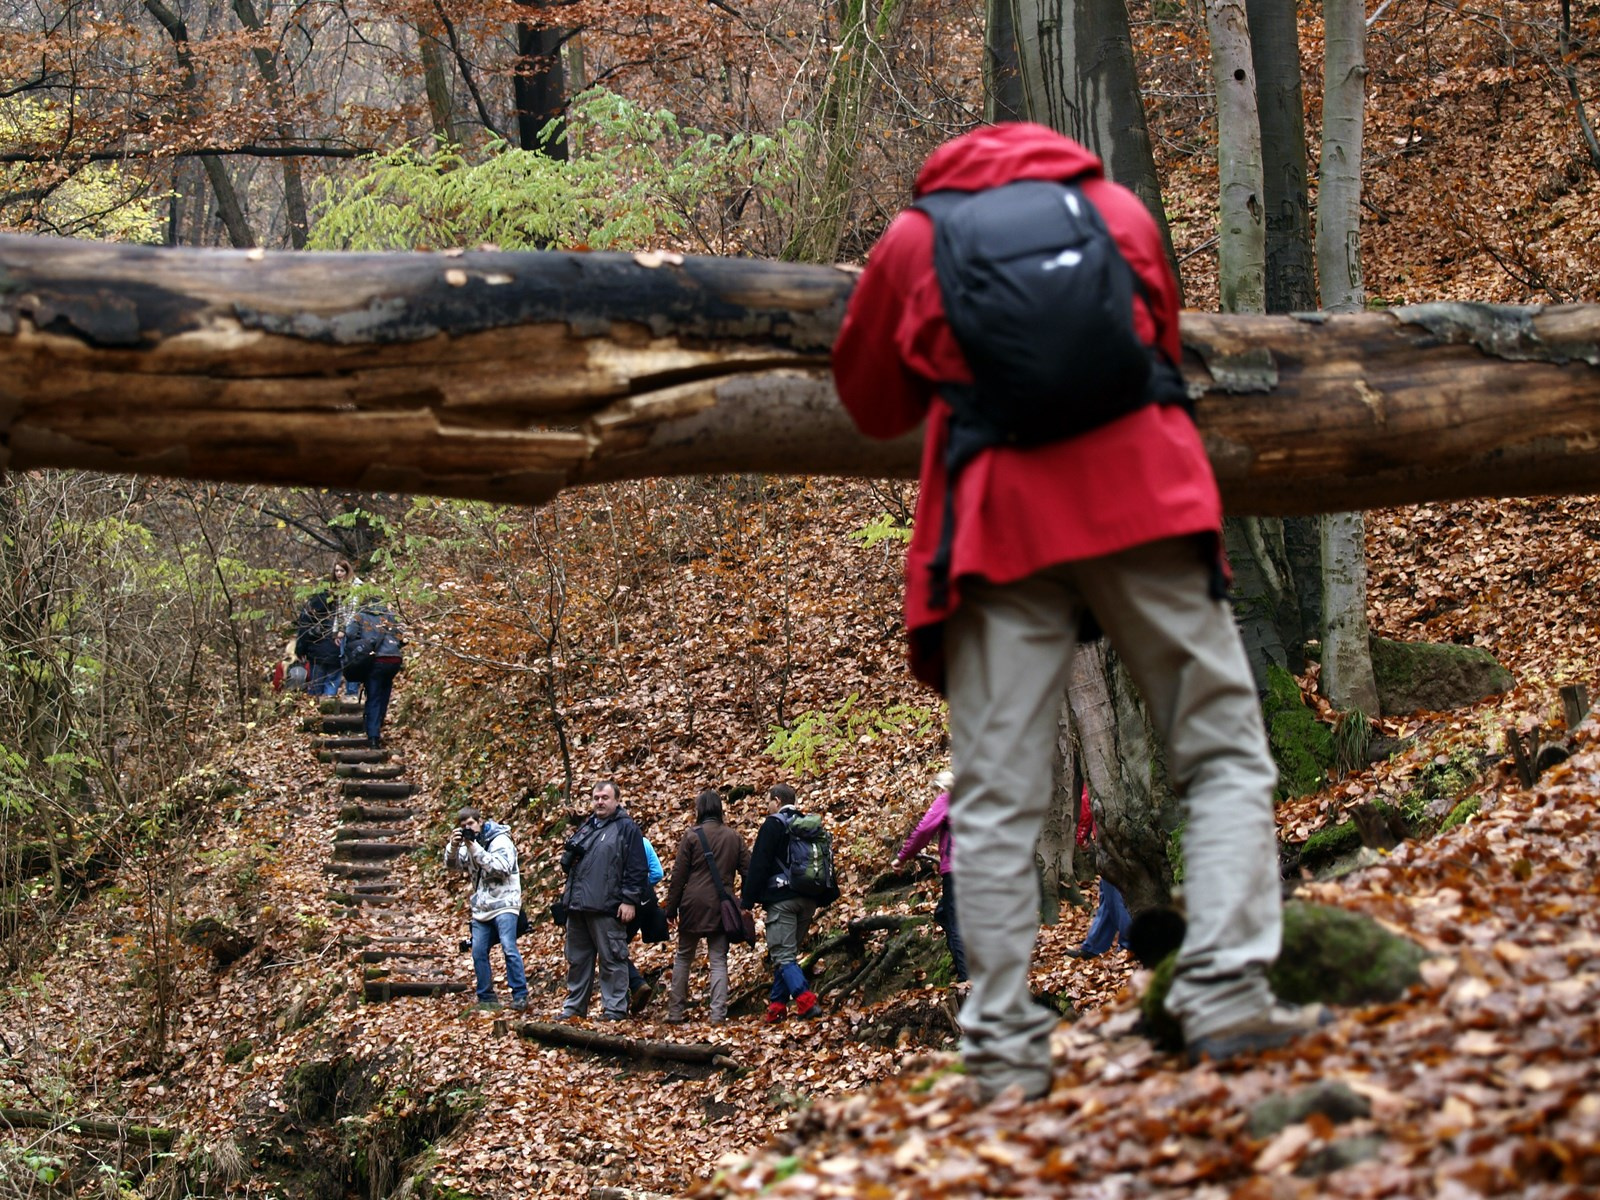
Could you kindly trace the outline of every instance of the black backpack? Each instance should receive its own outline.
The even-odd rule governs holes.
[[[913,204],[934,222],[934,265],[947,320],[974,377],[972,385],[941,380],[939,391],[953,411],[946,454],[947,486],[941,540],[931,565],[935,607],[946,603],[954,522],[953,496],[958,473],[979,451],[996,445],[1035,446],[1080,435],[1154,402],[1191,407],[1181,373],[1136,335],[1132,300],[1137,293],[1150,309],[1150,296],[1116,244],[1102,217],[1077,186],[1052,181],[1022,180],[975,192],[943,191],[927,194]]]
[[[342,647],[341,658],[343,673],[347,678],[362,682],[371,672],[372,664],[386,637],[393,633],[398,641],[398,627],[391,613],[384,607],[377,605],[359,610],[356,620],[357,631],[354,636],[347,635]]]

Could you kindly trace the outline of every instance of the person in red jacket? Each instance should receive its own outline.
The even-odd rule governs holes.
[[[906,614],[913,671],[948,698],[956,776],[949,816],[962,879],[956,902],[973,985],[961,1012],[964,1060],[984,1100],[1014,1085],[1031,1098],[1049,1091],[1052,1013],[1032,1002],[1027,971],[1037,930],[1037,887],[1031,859],[1049,800],[1058,711],[1083,617],[1091,613],[1132,673],[1167,744],[1170,777],[1188,807],[1185,840],[1189,922],[1167,1007],[1180,1019],[1192,1055],[1218,1058],[1289,1041],[1321,1015],[1275,1006],[1265,976],[1279,949],[1281,920],[1272,808],[1275,778],[1250,672],[1221,582],[1221,499],[1193,419],[1179,407],[1148,405],[1071,439],[1028,448],[997,446],[981,451],[963,469],[953,496],[955,520],[948,589],[936,588],[928,570],[940,538],[950,413],[935,381],[973,378],[947,323],[932,260],[933,224],[920,210],[898,214],[873,250],[848,306],[832,359],[839,396],[858,427],[870,436],[892,439],[926,423],[917,514],[906,562]],[[917,176],[915,195],[949,189],[974,191],[1020,179],[1072,181],[1098,210],[1143,287],[1133,306],[1136,332],[1174,363],[1180,358],[1177,288],[1155,223],[1135,194],[1105,179],[1099,159],[1075,142],[1034,123],[979,128],[936,149]]]

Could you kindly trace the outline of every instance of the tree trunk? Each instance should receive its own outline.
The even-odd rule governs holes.
[[[1166,777],[1164,751],[1153,731],[1133,681],[1106,641],[1102,640],[1080,648],[1067,696],[1081,751],[1082,772],[1088,784],[1096,822],[1096,854],[1100,873],[1118,887],[1133,913],[1168,903],[1174,878],[1166,843],[1179,820],[1179,808]]]
[[[1234,573],[1233,599],[1235,619],[1238,623],[1258,693],[1267,691],[1267,667],[1274,665],[1296,674],[1303,669],[1303,648],[1297,640],[1300,634],[1300,612],[1283,540],[1283,523],[1280,519],[1249,516],[1227,517],[1224,528],[1228,557]]]
[[[425,92],[436,141],[443,145],[458,145],[460,140],[455,128],[449,74],[435,38],[424,25],[416,27],[420,57],[423,67]]]
[[[540,503],[568,485],[660,475],[743,472],[915,477],[921,448],[916,433],[886,444],[858,436],[839,408],[827,375],[828,356],[854,276],[845,270],[746,260],[590,253],[339,254],[206,252],[0,235],[0,448],[15,469],[54,467]],[[1231,513],[1283,515],[1465,498],[1600,492],[1600,372],[1587,364],[1600,340],[1600,305],[1527,308],[1441,304],[1329,317],[1183,315],[1184,369],[1197,398],[1197,421]]]
[[[1108,177],[1131,189],[1142,198],[1161,230],[1170,262],[1176,264],[1149,138],[1124,0],[1011,0],[1026,117],[1075,139],[1102,158]]]
[[[814,123],[817,153],[810,165],[811,176],[804,184],[795,228],[781,256],[790,261],[824,263],[836,261],[848,225],[862,138],[868,113],[868,94],[886,59],[884,45],[898,12],[899,0],[841,0],[840,50],[834,55]]]
[[[1359,312],[1364,304],[1360,257],[1360,175],[1363,150],[1365,4],[1349,0],[1325,0],[1326,43],[1323,152],[1317,223],[1322,307],[1330,311]],[[1358,512],[1325,515],[1322,519],[1324,608],[1322,689],[1336,708],[1359,710],[1370,717],[1379,715],[1377,689],[1371,660],[1367,614],[1364,516]]]
[[[1027,116],[1014,19],[1012,0],[986,0],[986,28],[984,73],[985,119],[992,123],[1026,120]]]
[[[225,166],[218,155],[201,155],[201,161],[218,203],[218,210],[233,246],[241,249],[254,247],[255,239]],[[144,6],[169,35],[173,42],[176,57],[184,73],[181,88],[188,98],[198,92],[198,81],[185,23],[160,0],[143,0]],[[185,99],[184,116],[189,117],[189,100]]]
[[[561,48],[568,31],[543,24],[519,22],[516,27],[517,59],[513,83],[519,145],[523,150],[540,152],[554,160],[567,160],[568,146],[565,130],[559,126],[547,139],[543,132],[551,122],[561,120],[566,110],[566,87]],[[523,5],[540,11],[548,7],[546,0],[534,0]]]
[[[309,226],[309,222],[300,162],[297,158],[287,157],[282,160],[284,185],[287,241],[296,250],[305,248]],[[254,47],[253,54],[263,80],[279,138],[285,145],[292,145],[295,140],[292,122],[286,118],[287,101],[278,70],[275,54],[267,46]],[[234,11],[246,29],[258,34],[264,33],[264,26],[253,5],[253,0],[233,0]]]
[[[1041,886],[1040,922],[1045,925],[1058,925],[1062,890],[1075,884],[1073,857],[1077,804],[1073,788],[1076,761],[1070,706],[1063,695],[1057,726],[1057,749],[1054,757],[1051,802],[1035,849],[1035,863]]]
[[[1265,292],[1265,312],[1304,312],[1317,308],[1317,298],[1308,189],[1304,114],[1297,21],[1294,0],[1245,0],[1254,70],[1263,167]]]
[[[1261,139],[1249,30],[1242,0],[1207,0],[1206,11],[1211,43],[1212,71],[1217,97],[1219,193],[1219,284],[1222,311],[1232,313],[1265,311],[1265,202],[1262,175]]]

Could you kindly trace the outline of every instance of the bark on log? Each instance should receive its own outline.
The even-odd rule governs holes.
[[[126,1142],[146,1142],[152,1149],[169,1147],[175,1139],[175,1131],[167,1129],[109,1120],[77,1118],[64,1114],[8,1108],[0,1108],[0,1126],[41,1129],[102,1139]]]
[[[886,445],[859,437],[836,404],[825,366],[853,276],[840,269],[729,259],[545,253],[331,255],[150,248],[0,236],[0,468],[70,467],[256,482],[334,486],[537,503],[571,484],[657,475],[754,471],[879,476],[914,475],[919,451],[916,435]],[[1185,371],[1229,511],[1290,515],[1476,496],[1600,491],[1600,306],[1514,307],[1438,304],[1336,316],[1184,316]]]
[[[711,1064],[716,1058],[732,1055],[730,1047],[704,1043],[678,1043],[605,1034],[568,1025],[543,1022],[522,1022],[515,1027],[520,1036],[552,1045],[568,1046],[627,1057],[646,1062],[664,1060],[703,1064]]]

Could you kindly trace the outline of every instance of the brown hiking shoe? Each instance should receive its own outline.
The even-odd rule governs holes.
[[[1334,1014],[1321,1004],[1310,1004],[1303,1006],[1274,1005],[1251,1017],[1224,1027],[1192,1040],[1187,1047],[1188,1061],[1194,1065],[1205,1059],[1221,1062],[1240,1056],[1283,1046],[1331,1022]]]

